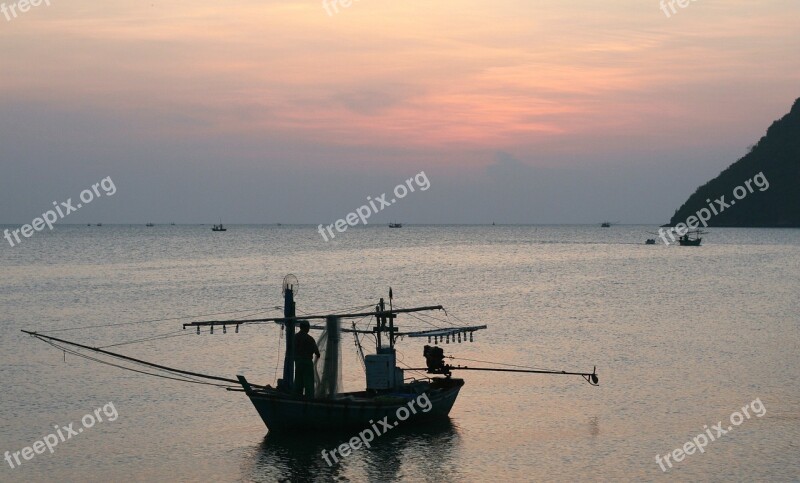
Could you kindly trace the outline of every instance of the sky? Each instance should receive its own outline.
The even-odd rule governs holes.
[[[773,121],[787,113],[800,92],[800,3],[795,0],[695,0],[682,7],[668,0],[545,1],[400,0],[332,0],[132,1],[48,0],[21,13],[15,0],[0,0],[0,224],[22,224],[105,178],[112,178],[117,191],[70,214],[62,223],[215,223],[331,223],[424,170],[430,183],[372,217],[373,223],[598,223],[603,220],[661,225],[696,188],[746,153]]]

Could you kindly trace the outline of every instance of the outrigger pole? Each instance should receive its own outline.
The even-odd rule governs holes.
[[[434,372],[448,375],[449,371],[458,370],[486,371],[497,372],[531,373],[539,374],[562,375],[575,375],[582,376],[586,381],[595,386],[599,385],[599,380],[596,371],[596,365],[591,373],[571,372],[563,371],[541,370],[512,369],[494,368],[471,367],[461,366],[451,366],[447,365],[442,368],[441,372]],[[430,372],[429,368],[410,368],[407,370],[426,371]]]
[[[182,324],[184,329],[188,327],[196,327],[199,334],[200,327],[210,327],[212,335],[215,326],[224,328],[222,332],[226,332],[228,326],[233,326],[238,334],[239,325],[270,323],[283,324],[288,328],[301,320],[318,320],[325,319],[331,315],[308,315],[304,316],[287,316],[274,318],[227,320],[201,321]],[[435,328],[427,330],[400,332],[394,329],[394,336],[423,337],[437,337],[443,339],[448,335],[455,337],[459,333],[466,333],[486,329],[486,324],[485,325],[471,326],[444,328]],[[378,310],[367,312],[344,314],[331,314],[341,319],[356,318],[361,318],[374,315],[378,320],[393,319],[396,314],[436,310],[444,310],[444,306],[438,305],[404,309]],[[342,327],[341,331],[348,333],[375,334],[375,329],[359,329]],[[310,325],[311,330],[323,330],[323,326]],[[287,332],[288,336],[292,335]]]
[[[224,320],[204,321],[184,323],[183,327],[220,326],[229,326],[272,322],[282,324],[292,321],[307,320],[322,320],[332,315],[341,319],[352,318],[360,318],[374,315],[379,316],[387,317],[394,314],[436,310],[444,310],[444,307],[440,305],[404,309],[382,310],[378,310],[367,312],[344,314],[309,315],[298,317],[294,316],[288,317],[288,316],[273,318],[250,319],[238,320]]]
[[[504,372],[527,373],[561,375],[577,375],[581,376],[592,385],[599,385],[599,380],[596,371],[596,365],[591,373],[570,372],[562,371],[532,370],[516,369],[488,368],[474,368],[468,367],[456,366],[454,367],[449,367],[450,370],[464,370],[485,371]]]

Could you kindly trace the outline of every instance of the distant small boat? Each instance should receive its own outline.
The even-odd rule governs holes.
[[[389,223],[389,228],[402,228],[402,223]]]
[[[217,232],[223,232],[227,231],[227,228],[224,227],[220,219],[220,223],[217,225],[218,224],[214,224],[212,227],[212,231]]]
[[[149,227],[153,227],[154,225],[154,223],[150,222],[146,223],[146,226]]]
[[[96,226],[101,227],[102,225],[102,223],[97,223]]]
[[[679,246],[701,246],[702,238],[698,235],[705,234],[700,230],[692,230],[683,235],[678,238]]]
[[[645,243],[647,245],[654,245],[656,242],[656,240],[654,239],[647,239]]]
[[[175,223],[171,223],[171,226],[175,226],[176,224]]]

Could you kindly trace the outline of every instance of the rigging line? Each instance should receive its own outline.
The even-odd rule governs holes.
[[[74,342],[72,342],[46,335],[42,335],[31,331],[22,330],[22,332],[36,337],[40,339],[45,338],[54,341],[59,342],[78,347],[101,353],[122,359],[139,363],[171,372],[203,378],[232,383],[238,385],[240,381],[227,378],[177,369],[145,361],[131,357],[101,349],[88,346]]]
[[[366,304],[368,305],[357,306],[339,309],[334,310],[334,313],[331,315],[335,315],[343,313],[347,313],[351,311],[358,310],[362,310],[374,307],[377,304]]]
[[[461,323],[465,325],[467,325],[467,322],[457,316],[458,315],[452,314],[452,317]]]
[[[68,348],[50,341],[42,339],[38,339],[58,349],[71,354],[90,360],[105,364],[111,365],[115,367],[119,367],[123,369],[127,369],[134,370],[129,368],[125,366],[120,366],[104,360],[92,357],[86,354],[84,354],[75,349]],[[193,378],[189,376],[180,376],[180,380],[184,380],[196,382],[202,382],[197,379]],[[167,372],[169,371],[160,370],[163,372]]]
[[[409,315],[417,319],[424,323],[428,324],[436,329],[438,329],[443,330],[448,328],[446,327],[440,327],[433,323],[416,316],[416,315],[410,313],[406,315]]]
[[[321,313],[311,313],[295,307],[295,310],[305,316],[311,317],[312,316],[317,316],[338,315],[347,313],[352,310],[359,310],[371,308],[374,308],[374,304],[371,304],[362,306],[357,306],[346,308],[336,309],[332,312],[323,314]]]
[[[138,373],[177,381],[181,382],[201,384],[225,388],[236,387],[236,386],[225,385],[195,380],[187,377],[183,378],[168,376],[144,371],[116,364],[89,356],[65,347],[63,347],[49,341],[43,340],[45,342],[67,353],[92,361],[114,367]]]
[[[416,315],[430,318],[449,325],[456,327],[458,325],[445,319],[441,319],[429,314],[420,312],[416,314],[408,313],[408,315],[414,316]],[[424,322],[437,328],[444,328],[435,325],[427,321],[415,317]],[[397,306],[401,309],[402,307]]]
[[[232,386],[227,386],[219,384],[195,380],[191,378],[174,377],[161,374],[152,373],[116,364],[86,355],[79,352],[64,348],[54,344],[54,347],[61,348],[64,352],[90,361],[109,366],[133,372],[156,377],[160,377],[181,382],[194,383],[214,386],[219,387],[234,387]]]
[[[458,325],[453,322],[450,321],[445,319],[441,319],[429,314],[419,313],[420,316],[427,317],[438,321],[443,323],[448,324],[454,327],[458,327]],[[464,321],[459,319],[454,315],[453,317],[457,319],[464,325],[467,325]]]
[[[179,320],[228,314],[244,312],[250,312],[254,310],[276,310],[278,309],[283,310],[279,307],[274,306],[272,307],[264,307],[256,309],[252,308],[223,312],[207,314],[203,314],[157,319],[109,324],[104,324],[88,326],[46,330],[37,332],[42,334],[85,329],[111,327],[140,324]]]
[[[103,345],[96,346],[100,349],[106,349],[110,347],[117,347],[123,345],[133,344],[137,344],[141,342],[148,342],[152,340],[168,339],[171,337],[180,337],[186,335],[194,335],[194,333],[186,333],[181,330],[179,334],[177,331],[168,332],[164,334],[154,335],[149,337],[121,342],[115,344]]]
[[[194,332],[188,332],[183,329],[178,329],[178,330],[138,339],[102,346],[97,346],[100,348],[106,348],[151,341],[176,337],[196,335]],[[246,318],[263,313],[263,311],[258,311],[260,312],[249,313],[238,318],[239,319]]]
[[[107,348],[138,343],[158,340],[192,335],[197,335],[193,332],[186,332],[181,330],[179,331],[171,332],[153,336],[145,338],[128,341],[102,346],[98,346],[98,348]]]
[[[426,374],[419,370],[417,370],[412,368],[408,365],[402,362],[397,363],[401,364],[407,368],[405,369],[410,372],[415,373],[422,376],[424,378],[430,378]]]
[[[234,386],[201,381],[188,376],[183,376],[177,377],[161,374],[153,373],[117,364],[87,355],[75,350],[70,349],[48,342],[55,347],[73,355],[95,362],[117,368],[143,374],[182,382],[193,383],[225,388],[238,387]]]

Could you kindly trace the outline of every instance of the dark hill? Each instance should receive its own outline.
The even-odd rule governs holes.
[[[770,126],[765,136],[743,157],[721,172],[718,176],[697,189],[670,219],[669,227],[683,222],[703,208],[709,208],[709,199],[719,214],[711,214],[708,225],[722,227],[800,227],[800,99],[797,99],[788,114]],[[737,192],[741,200],[734,196],[734,190],[741,185],[746,190],[745,183],[760,173],[764,174],[758,178],[751,185],[745,196],[740,188]],[[724,195],[724,203],[731,205],[720,212],[720,205],[713,201]],[[764,178],[768,183],[768,188],[761,190],[766,184]]]

